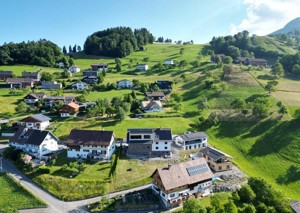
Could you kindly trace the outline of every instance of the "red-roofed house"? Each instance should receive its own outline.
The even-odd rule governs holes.
[[[80,106],[77,104],[73,102],[71,102],[66,105],[62,106],[62,108],[60,110],[60,116],[63,117],[69,117],[79,111]]]

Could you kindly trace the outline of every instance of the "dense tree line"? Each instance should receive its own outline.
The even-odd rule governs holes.
[[[132,30],[131,28],[127,27],[117,27],[115,28],[111,28],[101,31],[96,32],[89,36],[87,38],[84,44],[84,50],[86,54],[100,55],[112,57],[124,57],[130,54],[135,51],[142,49],[143,45],[154,42],[154,37],[148,30],[144,28]]]
[[[244,31],[236,34],[232,36],[230,35],[227,36],[213,37],[211,41],[210,40],[210,44],[214,52],[218,54],[224,54],[232,57],[233,59],[237,57],[249,57],[251,58],[255,56],[258,57],[270,57],[277,58],[280,54],[276,51],[266,50],[265,48],[258,46],[257,47],[257,43],[256,36],[249,36],[249,32],[248,31]]]
[[[283,56],[280,60],[280,64],[281,63],[283,67],[286,72],[290,72],[294,74],[300,74],[300,54],[299,52],[294,55],[287,55]]]
[[[221,194],[212,196],[210,200],[210,207],[206,207],[202,206],[199,200],[193,199],[188,199],[183,205],[183,209],[179,212],[186,213],[217,213],[258,213],[292,213],[289,200],[279,191],[275,190],[269,183],[264,180],[257,178],[250,178],[248,184],[241,187],[237,192],[233,192],[231,197],[227,196]]]
[[[57,45],[50,41],[43,39],[37,41],[32,41],[17,43],[8,43],[0,46],[0,65],[24,64],[33,65],[45,66],[52,67],[57,66],[58,62],[65,60],[65,56],[62,54],[61,50]]]

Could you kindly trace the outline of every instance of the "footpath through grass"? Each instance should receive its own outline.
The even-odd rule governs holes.
[[[0,212],[18,212],[15,210],[23,208],[32,208],[45,207],[46,205],[45,203],[35,197],[18,183],[8,175],[5,173],[0,173]]]

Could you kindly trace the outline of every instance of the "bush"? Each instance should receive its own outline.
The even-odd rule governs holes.
[[[50,169],[46,167],[39,167],[35,172],[39,174],[50,174]]]

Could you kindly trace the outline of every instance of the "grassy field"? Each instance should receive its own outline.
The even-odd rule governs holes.
[[[40,200],[36,198],[30,193],[26,190],[18,183],[5,173],[0,173],[0,184],[1,188],[0,199],[0,212],[12,212],[15,210],[22,208],[33,208],[44,207],[47,205]]]
[[[62,72],[62,69],[56,68],[44,67],[32,65],[1,65],[0,68],[0,70],[4,70],[13,71],[13,75],[14,73],[17,77],[22,76],[22,72],[24,71],[31,72],[35,71],[46,72],[52,73],[57,72]]]
[[[15,108],[18,103],[24,96],[24,95],[21,91],[20,95],[9,95],[9,89],[0,89],[0,118],[2,117],[6,117],[11,115],[15,113]]]

